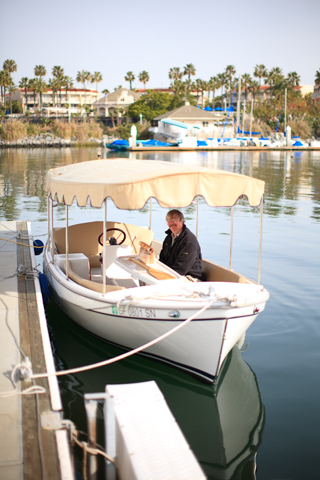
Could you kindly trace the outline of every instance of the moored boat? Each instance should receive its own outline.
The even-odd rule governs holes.
[[[241,339],[258,314],[264,310],[269,294],[263,286],[255,282],[238,273],[203,259],[203,269],[206,275],[206,282],[192,282],[155,259],[152,264],[142,264],[139,255],[139,242],[150,245],[158,255],[162,243],[154,239],[152,230],[107,219],[107,198],[111,198],[118,209],[136,210],[143,208],[150,198],[155,198],[163,208],[186,208],[197,196],[202,196],[210,206],[233,206],[240,197],[247,197],[250,206],[259,206],[262,215],[264,182],[247,176],[195,166],[145,160],[115,159],[80,163],[50,170],[47,175],[47,186],[49,221],[49,239],[44,258],[44,270],[60,306],[79,325],[97,336],[130,350],[135,350],[171,364],[210,382],[215,380],[228,353]],[[53,218],[53,201],[66,205],[66,217],[75,197],[78,207],[86,206],[89,198],[92,207],[104,207],[103,221],[78,224],[54,229]]]

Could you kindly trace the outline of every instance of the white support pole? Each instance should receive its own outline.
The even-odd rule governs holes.
[[[105,199],[104,202],[104,209],[103,230],[103,258],[102,267],[103,287],[103,294],[107,293],[106,292],[106,257],[107,251],[106,253],[107,229],[107,199]]]
[[[149,230],[153,229],[152,228],[152,198],[150,198],[149,202],[150,206],[149,215]]]
[[[238,91],[237,108],[237,115],[236,128],[235,137],[237,137],[238,133],[238,131],[240,123],[240,110],[241,92],[241,75],[239,76],[238,85]]]
[[[260,222],[259,241],[259,251],[258,270],[258,284],[260,284],[261,272],[261,261],[262,243],[262,227],[263,209],[264,195],[263,195],[261,200],[260,209]]]
[[[196,236],[198,239],[198,220],[199,204],[199,198],[197,195],[196,204]]]
[[[250,138],[252,135],[252,126],[253,110],[253,98],[251,98],[251,105],[250,120]]]
[[[287,88],[285,88],[285,101],[284,116],[284,132],[286,132],[286,125],[287,109]]]
[[[68,205],[65,205],[66,222],[65,235],[65,239],[66,257],[66,266],[65,271],[66,269],[66,274],[67,280],[69,277],[69,243],[68,226],[69,222],[68,221]]]
[[[231,270],[232,261],[232,257],[233,239],[233,216],[234,208],[232,205],[231,210],[231,222],[230,239],[230,248],[229,265],[229,269]]]

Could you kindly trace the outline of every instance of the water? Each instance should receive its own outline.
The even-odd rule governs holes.
[[[174,369],[137,356],[117,364],[80,374],[59,378],[66,417],[74,421],[79,430],[87,430],[82,396],[87,392],[103,392],[106,384],[156,380],[163,394],[207,476],[214,480],[222,478],[247,479],[255,457],[258,479],[310,480],[319,478],[320,416],[319,410],[320,390],[320,317],[318,308],[320,267],[320,152],[148,152],[130,155],[134,158],[150,158],[187,163],[196,163],[213,168],[219,168],[254,176],[267,182],[264,208],[261,282],[269,291],[271,296],[266,309],[248,331],[246,338],[249,346],[239,359],[235,352],[230,356],[216,394],[212,388]],[[96,149],[22,149],[0,150],[0,220],[31,220],[34,237],[46,241],[46,216],[45,173],[52,167],[96,158]],[[117,355],[121,351],[91,336],[76,326],[51,302],[46,310],[57,368],[64,369],[96,362]],[[233,268],[252,278],[257,279],[259,212],[242,201],[234,209],[234,231]],[[199,239],[204,257],[228,267],[230,231],[230,209],[210,209],[202,202],[200,206]],[[107,209],[110,218],[146,226],[149,222],[149,209],[139,212],[117,211],[110,202]],[[152,228],[156,238],[164,239],[165,212],[153,202]],[[102,219],[101,211],[70,208],[70,222]],[[188,227],[195,231],[195,204],[184,210]],[[64,225],[64,209],[56,210],[57,225]],[[80,453],[77,451],[77,467],[80,475]]]

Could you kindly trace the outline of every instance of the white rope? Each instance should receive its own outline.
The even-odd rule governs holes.
[[[62,371],[47,373],[33,374],[28,378],[34,379],[41,378],[45,378],[51,376],[59,376],[72,374],[90,370],[111,364],[129,357],[146,349],[163,340],[174,333],[181,329],[206,310],[216,301],[212,300],[197,312],[186,320],[164,334],[149,342],[128,352],[104,361],[89,365],[85,366]]]

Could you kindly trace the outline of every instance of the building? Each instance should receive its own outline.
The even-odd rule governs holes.
[[[206,111],[200,108],[193,106],[186,102],[186,104],[174,110],[168,112],[153,119],[152,126],[149,130],[153,132],[155,139],[162,140],[167,140],[181,138],[185,136],[195,136],[199,139],[216,138],[221,136],[223,130],[224,136],[233,136],[234,127],[232,118],[226,123],[225,113]],[[184,128],[184,125],[188,125],[188,128]],[[169,123],[167,120],[171,120]]]
[[[93,105],[96,109],[98,117],[109,117],[113,115],[122,115],[126,107],[127,107],[139,99],[141,94],[131,90],[124,88],[120,88],[95,101]]]
[[[16,100],[21,103],[24,114],[27,110],[32,113],[39,113],[46,116],[65,116],[73,114],[82,114],[85,106],[89,106],[91,108],[98,98],[99,96],[99,92],[95,90],[79,89],[71,89],[54,92],[50,89],[42,93],[42,107],[40,112],[40,94],[30,89],[26,90],[19,88],[12,95],[12,100]]]
[[[320,84],[314,86],[314,91],[312,97],[313,100],[319,102],[320,102]]]

